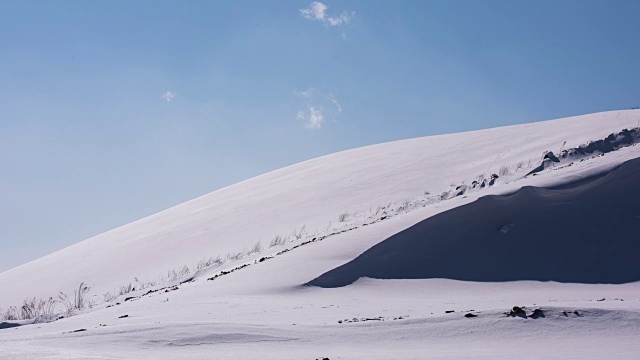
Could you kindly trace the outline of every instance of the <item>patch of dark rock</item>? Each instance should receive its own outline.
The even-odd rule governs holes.
[[[452,310],[447,310],[444,312],[448,314],[449,313],[453,313],[456,311]]]
[[[604,301],[607,299],[603,298],[596,301],[602,302],[600,301]]]
[[[513,317],[518,317],[527,318],[526,312],[524,311],[522,307],[516,306],[514,306],[507,315]]]
[[[123,301],[127,302],[127,301],[135,299],[135,297],[128,297]]]
[[[488,184],[489,186],[493,186],[495,183],[495,181],[500,177],[496,174],[492,174]]]
[[[464,315],[464,317],[469,318],[473,318],[479,316],[472,313],[468,313]]]
[[[7,322],[3,322],[1,323],[0,324],[0,329],[15,328],[21,326],[20,324]]]
[[[384,321],[385,319],[384,317],[380,316],[381,317],[369,318],[356,318],[340,320],[339,319],[338,323],[351,323],[358,322],[377,321]]]
[[[540,309],[534,309],[533,313],[528,316],[531,318],[536,319],[540,318],[544,318],[545,316],[544,312]]]
[[[552,161],[553,162],[560,162],[560,160],[556,157],[552,151],[549,151],[544,155],[543,160],[547,160],[547,159]]]
[[[577,310],[573,312],[574,314],[580,317],[581,316],[582,316]]]
[[[117,317],[120,319],[124,318],[128,318],[130,316],[127,314]]]

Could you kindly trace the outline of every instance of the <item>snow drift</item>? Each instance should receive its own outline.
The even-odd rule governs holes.
[[[285,239],[295,230],[305,226],[309,239],[365,218],[370,210],[393,203],[391,207],[398,210],[403,202],[419,199],[426,194],[451,194],[459,186],[470,186],[479,178],[488,179],[505,169],[498,182],[509,181],[509,176],[521,177],[538,165],[546,152],[572,148],[638,126],[640,110],[607,112],[464,133],[426,137],[375,145],[337,153],[283,168],[225,188],[89,239],[19,267],[0,273],[0,307],[18,304],[27,297],[49,298],[61,291],[69,292],[83,282],[90,286],[93,296],[133,282],[135,277],[143,280],[153,280],[173,269],[188,267],[192,271],[201,259],[227,255],[244,254],[259,241],[266,250],[272,239],[279,235]],[[344,213],[350,214],[346,222],[339,222],[339,216]]]
[[[638,265],[640,218],[640,158],[629,161],[607,174],[553,188],[525,187],[510,195],[481,197],[474,202],[431,217],[395,235],[373,247],[352,261],[320,276],[308,284],[323,287],[337,287],[347,285],[362,277],[390,279],[442,278],[473,281],[503,281],[530,280],[587,283],[626,283],[640,280],[640,269]]]

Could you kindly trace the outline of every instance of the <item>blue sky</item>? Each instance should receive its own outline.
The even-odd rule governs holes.
[[[380,142],[542,120],[640,105],[640,49],[637,45],[639,1],[325,1],[313,4],[309,1],[4,1],[0,1],[0,169],[0,272],[102,232],[252,176],[321,155]]]

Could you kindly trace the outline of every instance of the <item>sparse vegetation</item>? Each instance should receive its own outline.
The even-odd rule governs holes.
[[[247,252],[247,255],[250,255],[256,253],[260,253],[262,250],[262,246],[261,241],[257,241]]]
[[[283,245],[286,243],[287,239],[281,235],[279,234],[272,239],[269,246],[270,246],[270,248],[281,245]]]
[[[65,292],[60,292],[58,297],[60,302],[64,308],[64,313],[68,315],[73,315],[76,311],[85,309],[87,307],[91,308],[94,305],[90,302],[89,302],[86,296],[90,289],[84,282],[81,282],[78,289],[74,289],[74,295],[72,300]]]
[[[197,270],[201,270],[214,266],[220,266],[225,262],[218,256],[216,257],[214,258],[215,257],[204,258],[199,261],[196,267]]]
[[[238,260],[242,258],[246,255],[246,251],[244,249],[243,251],[232,254],[229,254],[227,255],[230,260]]]
[[[346,212],[345,213],[341,213],[338,217],[339,222],[345,222],[350,216],[350,214]]]
[[[0,320],[19,320],[19,317],[18,308],[14,306],[10,306],[7,310],[0,309]]]
[[[505,176],[510,174],[511,172],[510,167],[507,165],[502,165],[499,170],[499,175],[501,176]]]
[[[294,229],[293,233],[292,234],[295,239],[298,240],[302,238],[306,232],[306,225],[304,225],[299,229],[301,230]]]

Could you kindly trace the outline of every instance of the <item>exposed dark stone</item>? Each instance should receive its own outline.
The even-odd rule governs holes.
[[[526,318],[527,316],[525,312],[522,308],[518,306],[514,306],[510,312],[508,314],[509,316],[516,317],[516,316]]]
[[[5,322],[1,322],[0,325],[0,329],[14,328],[17,327],[21,326],[20,324],[14,323]]]
[[[464,315],[466,318],[471,318],[479,316],[471,313],[468,313]]]
[[[531,315],[528,316],[534,319],[541,318],[545,317],[545,316],[544,312],[540,309],[535,309]]]
[[[555,156],[553,152],[550,151],[546,153],[543,159],[545,160],[548,159],[554,162],[560,162],[560,160]]]

